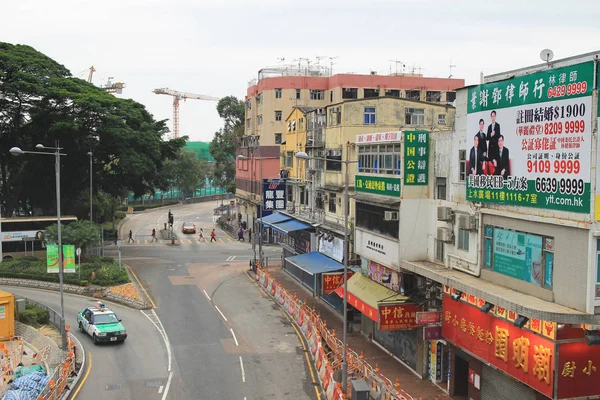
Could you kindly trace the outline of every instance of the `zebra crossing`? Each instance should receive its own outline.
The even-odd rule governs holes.
[[[222,238],[216,238],[216,242],[214,241],[211,243],[209,238],[205,240],[201,240],[188,238],[181,238],[175,239],[175,243],[181,245],[215,246],[215,245],[232,243],[237,242],[228,237]],[[167,240],[161,239],[157,240],[147,239],[136,239],[131,242],[124,241],[123,246],[130,245],[164,245],[171,244],[171,240]]]

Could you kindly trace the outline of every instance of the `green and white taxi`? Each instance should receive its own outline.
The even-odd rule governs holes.
[[[120,320],[114,312],[109,309],[101,302],[97,302],[96,307],[90,307],[78,313],[77,319],[79,328],[81,332],[86,333],[92,337],[95,345],[101,342],[124,342],[127,337],[126,331]]]

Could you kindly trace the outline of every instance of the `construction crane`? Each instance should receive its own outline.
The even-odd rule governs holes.
[[[121,82],[112,82],[113,77],[108,77],[107,83],[105,85],[101,85],[100,88],[104,89],[108,93],[113,93],[122,94],[122,89],[125,88],[125,83]],[[87,82],[92,83],[93,75],[96,70],[93,65],[89,68],[89,72]]]
[[[185,92],[181,92],[167,88],[160,88],[152,90],[156,94],[173,96],[173,138],[179,138],[179,104],[180,100],[194,99],[198,100],[217,101],[221,98],[209,96]]]
[[[89,68],[89,73],[88,77],[87,82],[92,83],[93,74],[96,70],[93,65]]]

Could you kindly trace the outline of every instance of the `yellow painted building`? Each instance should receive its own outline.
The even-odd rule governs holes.
[[[304,180],[304,174],[299,170],[300,163],[298,159],[294,156],[297,151],[305,151],[306,147],[307,131],[307,121],[306,114],[314,109],[314,107],[293,107],[292,111],[285,120],[285,132],[282,136],[281,141],[281,169],[288,171],[288,179],[295,181]]]

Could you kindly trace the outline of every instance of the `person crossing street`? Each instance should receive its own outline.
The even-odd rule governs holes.
[[[211,237],[210,242],[211,242],[215,241],[216,243],[216,232],[214,228],[213,229],[211,233]]]

